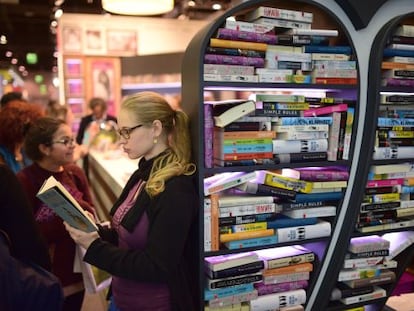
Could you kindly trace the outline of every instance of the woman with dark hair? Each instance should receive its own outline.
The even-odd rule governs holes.
[[[25,132],[29,125],[35,120],[43,116],[43,111],[39,106],[22,101],[12,101],[0,110],[0,162],[9,166],[14,173],[16,173],[29,164],[22,150]]]
[[[30,126],[25,137],[24,146],[27,155],[33,160],[33,164],[20,171],[17,175],[31,202],[35,218],[39,225],[42,233],[48,244],[52,262],[52,271],[61,281],[65,295],[64,310],[80,310],[84,296],[84,289],[81,273],[74,273],[75,244],[66,231],[61,219],[35,196],[45,180],[51,176],[60,181],[63,185],[86,211],[94,214],[93,202],[88,183],[85,175],[82,169],[73,163],[75,144],[71,128],[62,120],[48,117],[44,117],[37,120]]]

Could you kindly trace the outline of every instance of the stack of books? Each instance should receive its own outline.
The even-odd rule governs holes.
[[[398,163],[394,164],[375,165],[371,166],[366,187],[364,201],[361,206],[361,210],[357,222],[357,230],[361,232],[372,232],[406,227],[414,225],[414,172],[413,163]]]
[[[410,87],[414,86],[414,25],[401,24],[397,28],[393,35],[389,38],[388,43],[383,53],[384,58],[382,63],[383,75],[382,84],[385,86],[406,86]]]
[[[236,254],[205,257],[205,270],[207,281],[204,296],[206,307],[213,309],[218,306],[224,307],[236,304],[246,305],[248,310],[278,310],[284,307],[290,307],[294,310],[303,310],[302,304],[306,303],[306,290],[316,256],[311,250],[301,246],[286,246]]]
[[[335,84],[357,84],[356,62],[352,60],[352,50],[350,46],[336,46],[330,45],[330,39],[339,35],[338,31],[334,29],[312,29],[313,14],[309,12],[261,6],[246,15],[243,21],[237,21],[227,20],[211,39],[204,56],[204,81],[260,82],[267,83],[312,83]]]
[[[363,302],[386,297],[386,290],[379,285],[388,284],[394,282],[396,278],[396,274],[392,269],[397,268],[397,261],[387,258],[390,254],[390,241],[378,235],[368,236],[352,238],[349,245],[347,254],[345,258],[343,268],[339,272],[337,285],[331,293],[331,301],[339,301],[346,305]]]

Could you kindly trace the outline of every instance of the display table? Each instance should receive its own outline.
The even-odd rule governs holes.
[[[97,213],[101,221],[106,221],[110,219],[109,212],[117,198],[119,197],[124,186],[128,179],[138,166],[138,160],[131,160],[122,151],[109,151],[104,153],[92,150],[89,153],[89,178],[90,184],[95,201]]]

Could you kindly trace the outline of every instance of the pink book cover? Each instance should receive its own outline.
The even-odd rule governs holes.
[[[258,291],[259,296],[260,295],[265,295],[273,293],[277,293],[282,292],[289,291],[297,289],[304,289],[308,287],[308,280],[299,280],[297,281],[287,282],[283,283],[273,284],[265,284],[262,282],[255,283],[254,286]]]
[[[204,163],[206,168],[212,168],[213,166],[213,139],[214,127],[213,110],[213,106],[205,103],[204,108],[204,151],[205,155],[204,159],[205,163]]]
[[[313,108],[306,110],[303,111],[303,116],[308,117],[314,116],[325,115],[330,114],[334,112],[340,112],[347,111],[349,105],[345,104],[336,104],[338,105],[333,105],[321,107]]]
[[[265,43],[270,44],[277,44],[278,40],[276,35],[271,34],[253,33],[255,32],[240,31],[231,29],[223,28],[219,28],[217,34],[217,38],[221,39],[236,40],[240,41],[257,42]]]
[[[209,54],[205,54],[204,57],[204,62],[207,64],[219,64],[238,65],[253,66],[257,68],[261,68],[265,67],[265,60],[266,59],[257,57],[235,56],[231,55]]]
[[[397,179],[393,179],[375,180],[369,180],[367,183],[367,188],[382,187],[392,186],[399,185],[403,185],[404,183],[404,179],[402,178],[395,178]]]

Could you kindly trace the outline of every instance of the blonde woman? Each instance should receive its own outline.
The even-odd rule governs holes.
[[[142,92],[125,98],[121,105],[118,119],[120,142],[124,150],[132,160],[140,158],[139,167],[127,183],[120,197],[111,210],[112,220],[112,229],[91,233],[86,233],[64,224],[75,242],[87,249],[84,260],[108,272],[113,274],[111,310],[152,310],[198,310],[194,297],[198,296],[197,277],[197,213],[198,199],[193,177],[196,167],[190,161],[190,142],[187,115],[182,111],[174,111],[164,98],[155,92]]]

